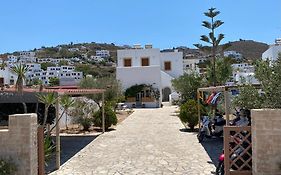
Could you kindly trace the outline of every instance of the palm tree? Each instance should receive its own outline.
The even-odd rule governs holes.
[[[47,121],[48,111],[48,110],[50,106],[55,104],[58,98],[56,94],[54,93],[50,93],[44,94],[40,93],[38,94],[37,95],[37,96],[40,102],[45,104],[44,118],[43,123],[43,127],[45,127]]]
[[[12,71],[17,74],[18,77],[16,83],[16,88],[18,92],[22,92],[23,90],[23,85],[26,78],[26,76],[25,75],[28,70],[28,67],[24,65],[20,64],[12,68]]]
[[[62,97],[61,98],[60,102],[62,106],[64,109],[66,116],[65,121],[66,127],[66,131],[68,128],[67,122],[68,116],[68,109],[74,105],[75,101],[70,97],[66,95]]]

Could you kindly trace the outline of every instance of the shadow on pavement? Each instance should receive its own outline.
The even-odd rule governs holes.
[[[98,136],[61,136],[61,165],[63,164],[71,158],[77,153],[81,150],[97,137]],[[46,168],[46,173],[49,173],[55,170],[55,163],[56,165],[55,158],[55,154],[54,154],[51,159]],[[55,137],[53,137],[53,140],[55,140]]]
[[[218,161],[219,157],[222,152],[223,148],[223,138],[217,138],[213,139],[204,139],[202,143],[201,144],[204,148],[209,156],[212,162],[207,162],[210,163],[211,163],[215,165],[216,166],[218,165]]]
[[[200,129],[196,128],[192,131],[191,129],[187,128],[183,128],[178,130],[181,132],[197,133],[195,134],[197,134],[199,130]]]

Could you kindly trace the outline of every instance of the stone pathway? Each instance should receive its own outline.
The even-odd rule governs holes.
[[[134,113],[117,127],[115,131],[110,132],[100,136],[88,145],[63,165],[60,170],[50,174],[53,175],[127,175],[142,174],[147,175],[183,174],[190,175],[208,175],[215,170],[215,166],[209,163],[211,160],[202,145],[197,142],[196,133],[180,132],[183,126],[177,117],[174,115],[175,107],[164,106],[162,109],[136,109]]]

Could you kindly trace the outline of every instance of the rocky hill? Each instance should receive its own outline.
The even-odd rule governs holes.
[[[262,53],[268,49],[269,45],[265,43],[253,41],[254,40],[240,40],[238,41],[230,42],[231,46],[226,50],[232,50],[236,51],[240,53],[248,60],[252,60],[257,59],[262,57]]]
[[[267,50],[269,46],[268,44],[251,40],[238,40],[240,41],[229,42],[228,44],[232,45],[226,50],[236,51],[242,54],[246,60],[250,60],[249,61],[261,58],[263,52]],[[171,49],[167,49],[163,50],[164,52],[169,51],[176,49],[179,51],[183,52],[184,57],[187,58],[195,58],[197,57],[206,56],[206,53],[202,53],[204,52],[197,50],[199,49],[193,49],[183,46],[179,47],[178,47]]]

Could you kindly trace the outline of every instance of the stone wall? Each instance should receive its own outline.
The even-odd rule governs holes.
[[[257,110],[252,110],[252,139],[253,161],[253,175],[281,175],[281,109],[259,109]]]
[[[9,116],[9,124],[8,129],[0,129],[0,157],[6,159],[11,158],[14,163],[16,164],[17,168],[17,173],[14,175],[37,175],[38,168],[37,153],[37,114],[18,114]]]

